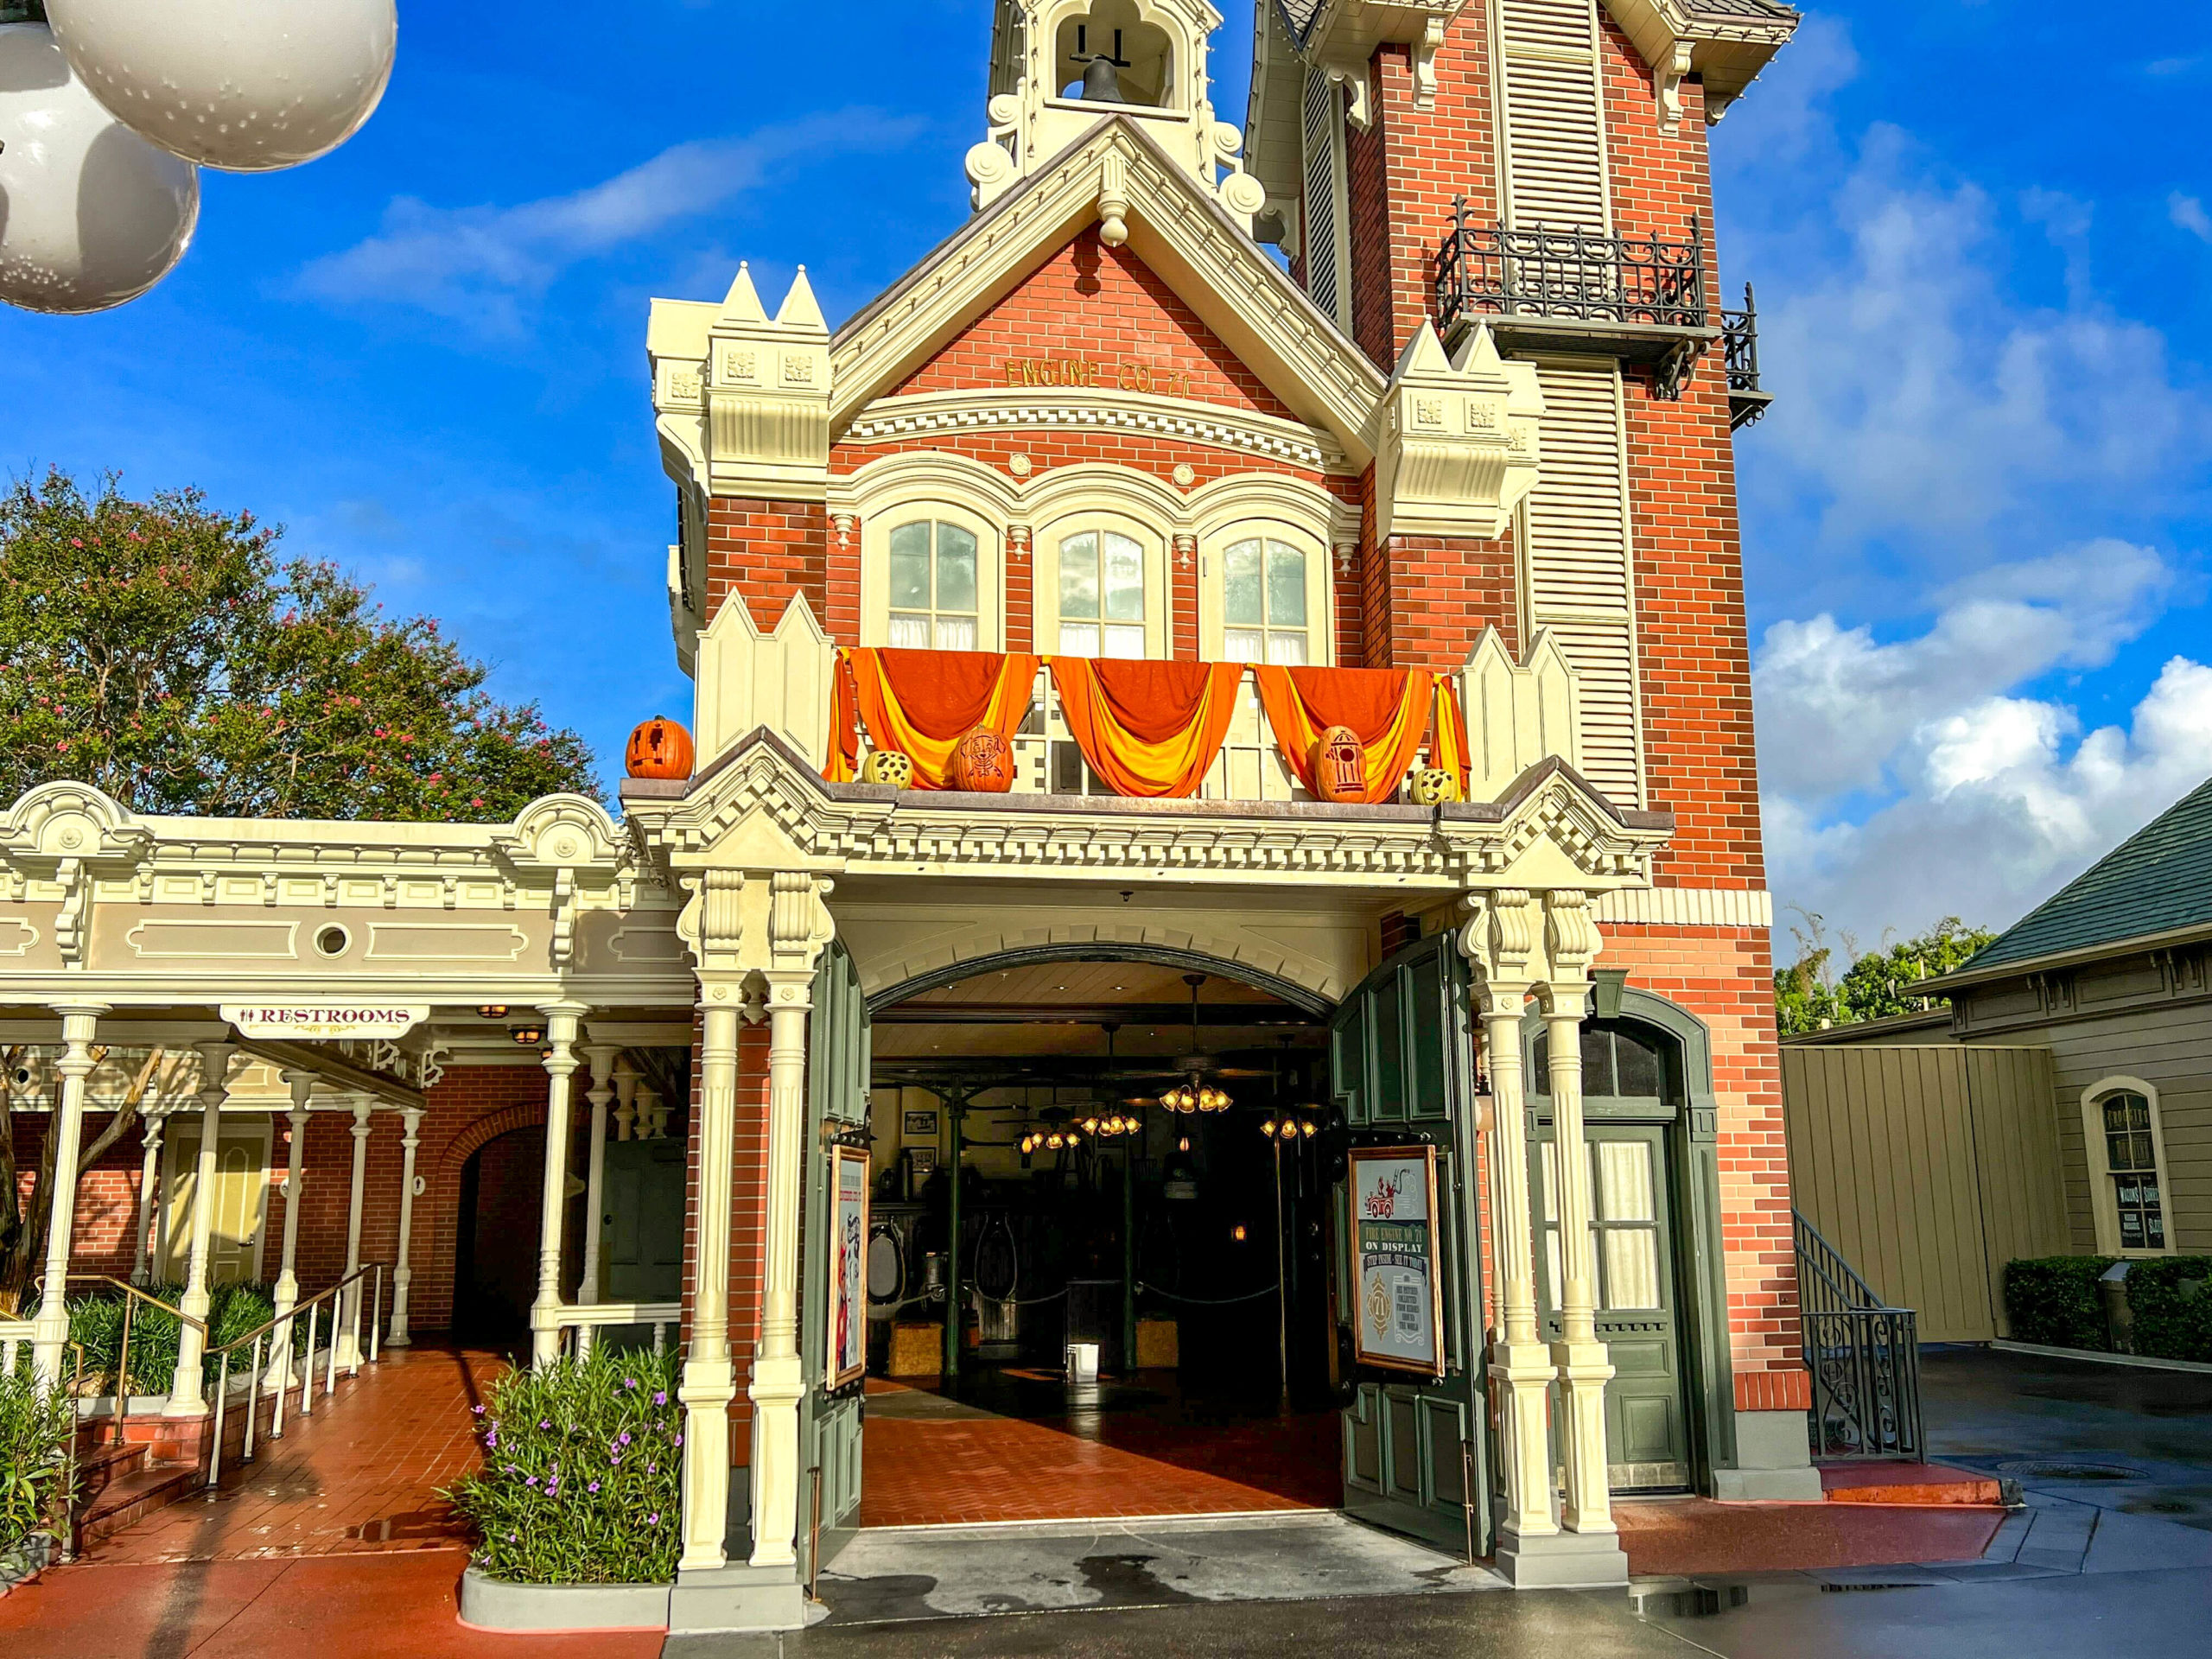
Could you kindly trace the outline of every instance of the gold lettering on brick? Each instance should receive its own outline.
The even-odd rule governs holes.
[[[1077,357],[1070,358],[1011,358],[1002,360],[1004,384],[1009,387],[1108,388],[1179,397],[1192,396],[1192,377],[1188,371],[1175,365],[1133,358],[1119,358],[1105,361]]]

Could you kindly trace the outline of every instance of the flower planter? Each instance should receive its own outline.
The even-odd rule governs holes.
[[[463,1573],[459,1598],[461,1623],[472,1627],[497,1631],[542,1633],[621,1630],[666,1630],[672,1586],[666,1584],[524,1584],[494,1579],[472,1566]]]

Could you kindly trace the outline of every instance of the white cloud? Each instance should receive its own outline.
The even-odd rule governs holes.
[[[605,181],[570,194],[505,207],[441,208],[404,196],[388,205],[381,231],[353,246],[313,261],[298,274],[298,289],[312,297],[340,303],[381,302],[411,306],[493,332],[511,331],[519,321],[519,301],[542,294],[569,266],[652,235],[675,221],[713,211],[755,187],[788,160],[880,148],[912,137],[920,124],[864,110],[836,111],[734,138],[683,143]]]
[[[2013,921],[2212,772],[2212,666],[2175,656],[2133,710],[2128,730],[2113,724],[2082,734],[2075,710],[2058,702],[1993,695],[1922,720],[1886,760],[1901,792],[1863,819],[1824,821],[1807,800],[1777,791],[1764,803],[1772,881],[1785,903],[1813,911],[1869,948],[1886,931],[1916,932],[1947,914],[1999,928]]]
[[[1899,747],[1934,712],[1955,709],[2005,691],[2054,668],[2091,668],[2108,661],[2115,647],[2140,631],[2173,583],[2168,566],[2154,550],[2107,538],[2042,559],[1993,567],[1952,586],[1933,625],[1918,636],[1878,644],[1871,626],[1846,628],[1830,613],[1774,624],[1765,632],[1753,668],[1765,785],[1811,807],[1846,792],[1882,788]]]
[[[2212,243],[2212,217],[2201,199],[2177,191],[2170,196],[2168,205],[2170,219],[2174,225],[2208,243]]]

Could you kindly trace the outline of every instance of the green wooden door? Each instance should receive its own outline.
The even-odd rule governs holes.
[[[1674,1268],[1675,1249],[1667,1172],[1665,1126],[1599,1121],[1584,1125],[1590,1154],[1598,1338],[1607,1344],[1615,1376],[1605,1389],[1609,1484],[1616,1491],[1681,1489],[1690,1484],[1690,1456]],[[1539,1231],[1539,1297],[1547,1335],[1556,1339],[1562,1269],[1559,1228],[1559,1173],[1553,1125],[1545,1120],[1532,1136],[1532,1188]]]
[[[618,1302],[677,1302],[682,1296],[682,1254],[686,1203],[686,1142],[674,1135],[649,1140],[608,1141],[604,1148],[601,1257],[607,1300]]]
[[[831,1250],[835,1248],[836,1149],[865,1135],[868,1123],[871,1025],[855,968],[841,943],[826,948],[816,980],[810,1027],[801,1293],[803,1366],[807,1391],[801,1402],[802,1482],[798,1544],[802,1580],[807,1581],[849,1541],[857,1525],[862,1486],[862,1384],[832,1388]],[[864,1319],[866,1291],[862,1283],[852,1317]]]
[[[1482,1368],[1480,1271],[1474,1222],[1478,1209],[1466,973],[1448,932],[1427,938],[1393,956],[1348,997],[1331,1020],[1333,1090],[1353,1146],[1427,1142],[1439,1148],[1437,1236],[1443,1319],[1444,1376],[1433,1379],[1359,1366],[1345,1340],[1338,1344],[1352,1397],[1342,1414],[1344,1508],[1362,1519],[1459,1553],[1487,1554],[1491,1546]],[[1347,1192],[1340,1180],[1336,1190],[1336,1318],[1340,1332],[1349,1332],[1359,1313]]]

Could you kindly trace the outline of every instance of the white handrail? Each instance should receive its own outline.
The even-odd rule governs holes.
[[[582,1304],[564,1305],[559,1309],[557,1327],[564,1332],[573,1332],[572,1351],[575,1357],[585,1357],[591,1352],[597,1331],[650,1325],[653,1332],[653,1347],[656,1353],[664,1351],[667,1330],[680,1321],[682,1311],[679,1301]]]

